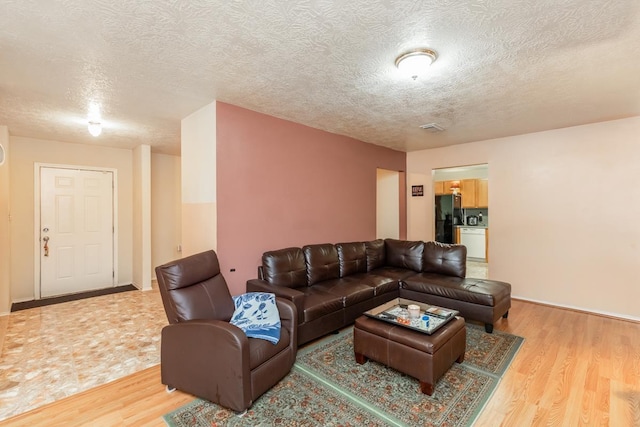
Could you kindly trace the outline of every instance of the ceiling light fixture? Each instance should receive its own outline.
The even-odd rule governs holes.
[[[437,56],[436,52],[432,50],[422,48],[424,49],[416,49],[405,53],[401,55],[396,59],[395,64],[399,71],[400,71],[404,74],[408,75],[414,80],[415,80],[426,72],[432,63],[436,60]]]
[[[100,108],[97,103],[91,103],[89,107],[88,120],[88,130],[91,135],[95,137],[99,136],[102,130]]]
[[[101,133],[102,129],[101,122],[89,121],[88,124],[88,130],[91,135],[95,137],[99,136]]]

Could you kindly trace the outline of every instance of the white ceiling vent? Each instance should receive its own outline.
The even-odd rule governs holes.
[[[429,123],[419,126],[419,127],[432,133],[434,133],[444,131],[444,128],[436,123]]]

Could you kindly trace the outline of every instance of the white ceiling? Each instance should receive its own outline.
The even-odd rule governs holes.
[[[179,154],[180,120],[214,99],[399,150],[408,151],[640,115],[640,0],[379,0],[261,0],[2,0],[0,7],[0,124],[8,126],[12,135],[131,148],[145,142],[156,152]],[[400,75],[393,65],[397,55],[417,46],[434,49],[439,55],[426,78],[415,81]],[[89,102],[101,103],[104,127],[102,136],[93,139],[85,129]],[[434,121],[446,129],[440,133],[428,133],[417,126]]]

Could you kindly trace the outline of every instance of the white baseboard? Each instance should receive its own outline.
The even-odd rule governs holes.
[[[631,316],[623,314],[607,312],[605,311],[588,309],[581,307],[569,305],[560,304],[546,301],[528,298],[512,295],[512,299],[515,299],[539,304],[554,307],[567,309],[581,312],[604,316],[623,320],[627,320],[636,322],[640,322],[640,317]]]

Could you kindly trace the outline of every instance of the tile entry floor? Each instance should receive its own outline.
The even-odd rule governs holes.
[[[18,311],[0,318],[0,420],[25,412],[45,404],[114,380],[160,363],[160,331],[168,323],[157,288],[150,291],[132,291]]]
[[[167,321],[156,283],[151,291],[132,291],[19,311],[0,318],[0,421],[43,405],[131,374],[160,363],[160,334]],[[487,278],[488,264],[469,261],[467,267],[467,277]]]
[[[475,261],[467,261],[467,269],[466,276],[470,278],[475,278],[488,279],[488,263],[481,262]]]

